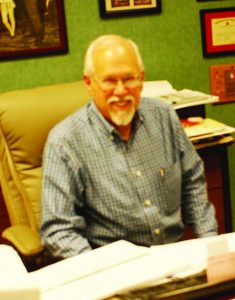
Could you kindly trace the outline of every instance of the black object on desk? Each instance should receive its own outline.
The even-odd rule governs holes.
[[[197,106],[192,106],[179,109],[176,109],[176,111],[180,119],[186,119],[190,117],[196,117],[201,116],[199,117],[205,118],[206,116],[205,109],[205,105],[199,105]]]
[[[143,289],[134,291],[130,291],[110,298],[110,300],[171,300],[230,300],[234,299],[235,295],[235,279],[214,284],[210,284],[206,282],[206,272],[200,272],[200,273],[184,278],[178,279],[180,278],[173,279],[166,284],[158,285]]]

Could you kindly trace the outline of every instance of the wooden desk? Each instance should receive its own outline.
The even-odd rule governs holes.
[[[230,189],[230,185],[228,165],[228,156],[227,152],[228,146],[234,143],[234,138],[229,135],[228,136],[219,138],[220,139],[195,144],[195,147],[204,162],[205,169],[205,173],[207,184],[208,198],[213,204],[215,208],[216,212],[216,216],[218,223],[218,230],[219,234],[232,232],[232,215],[231,208]],[[195,236],[189,228],[186,228],[183,240],[195,238]]]
[[[200,155],[204,162],[205,168],[205,173],[207,182],[208,192],[208,197],[210,201],[214,204],[216,211],[216,216],[218,221],[219,229],[219,233],[226,233],[232,231],[232,217],[231,210],[230,187],[229,177],[228,162],[228,157],[227,150],[228,146],[234,143],[234,138],[230,135],[198,143],[194,143],[195,147]],[[206,118],[205,105],[197,105],[199,106],[185,107],[187,108],[177,109],[176,111],[180,119],[184,119],[189,117],[198,116]],[[190,230],[187,230],[184,238],[192,238],[194,237]]]
[[[226,136],[219,139],[215,141],[211,141],[206,143],[194,144],[199,154],[202,158],[204,162],[205,168],[205,172],[207,183],[209,200],[214,204],[219,227],[219,233],[226,233],[232,231],[232,216],[231,211],[230,188],[227,148],[234,142],[233,136]]]

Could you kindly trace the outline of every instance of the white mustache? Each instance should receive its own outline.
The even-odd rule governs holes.
[[[133,96],[129,95],[126,96],[120,99],[119,97],[115,96],[110,97],[107,102],[109,104],[114,103],[120,101],[124,101],[122,100],[127,101],[135,102],[133,101],[135,100]]]

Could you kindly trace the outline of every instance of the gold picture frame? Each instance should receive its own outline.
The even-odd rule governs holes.
[[[100,8],[100,14],[102,18],[117,17],[129,16],[131,15],[133,16],[147,14],[156,14],[161,12],[161,0],[99,0]]]

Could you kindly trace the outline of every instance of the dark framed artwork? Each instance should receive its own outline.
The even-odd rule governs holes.
[[[0,22],[0,60],[6,60],[39,56],[67,53],[68,49],[64,8],[64,0],[26,0],[18,1],[10,0],[7,7],[3,7],[4,3],[0,3],[2,12],[5,9],[7,17]]]
[[[225,0],[197,0],[197,2],[204,2],[215,1],[219,2],[220,1],[227,1]]]
[[[230,55],[235,55],[235,7],[230,7],[228,8],[220,8],[212,9],[200,10],[201,31],[203,54],[204,57],[212,57]]]
[[[161,11],[161,0],[99,0],[100,8],[100,14],[102,18],[116,17],[141,15],[144,14],[153,14],[160,13]]]

